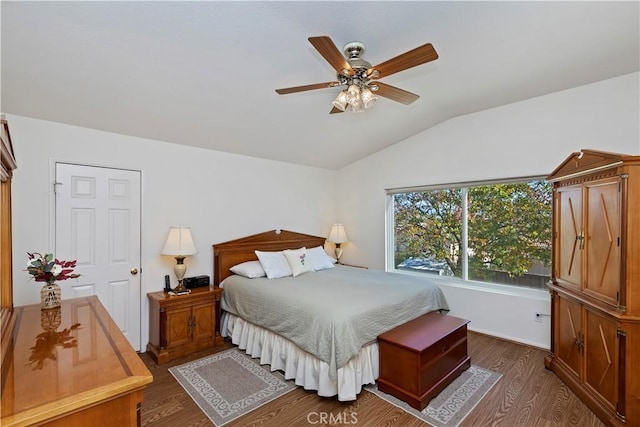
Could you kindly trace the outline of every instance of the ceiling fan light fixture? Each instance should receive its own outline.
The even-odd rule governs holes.
[[[365,50],[365,45],[360,42],[350,42],[344,46],[343,55],[329,36],[314,36],[307,39],[337,73],[335,81],[280,89],[276,89],[277,93],[281,95],[331,87],[342,86],[346,87],[338,95],[333,102],[334,108],[328,113],[333,114],[337,112],[348,111],[360,112],[375,105],[379,96],[407,105],[417,100],[420,96],[381,82],[372,82],[371,80],[389,76],[404,70],[438,59],[438,55],[431,43],[427,43],[373,66],[361,57]]]
[[[378,98],[368,86],[350,81],[348,83],[348,87],[340,92],[332,103],[334,107],[341,111],[356,112],[361,112],[375,105]]]
[[[357,113],[362,112],[366,109],[365,108],[363,101],[359,97],[355,99],[351,101],[350,101],[347,107],[347,111],[351,112],[355,112]]]
[[[360,94],[360,90],[358,86],[355,84],[350,84],[347,90],[348,95],[350,99],[354,99],[358,98]]]
[[[341,91],[333,102],[333,105],[337,108],[342,111],[345,111],[346,108],[348,103],[348,97],[347,93],[344,89],[343,91]]]
[[[367,109],[371,107],[376,104],[378,97],[374,95],[372,91],[369,88],[365,87],[361,92],[361,99],[364,105],[364,108]]]

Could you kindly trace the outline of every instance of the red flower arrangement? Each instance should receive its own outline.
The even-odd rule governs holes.
[[[81,274],[73,273],[73,271],[76,266],[76,260],[66,261],[55,259],[52,253],[41,254],[36,252],[32,253],[27,253],[29,261],[28,262],[26,271],[33,276],[36,282],[47,282],[49,285],[59,281],[80,277]]]

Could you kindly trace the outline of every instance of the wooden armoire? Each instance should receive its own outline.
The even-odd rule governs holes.
[[[589,150],[583,150],[572,154],[546,178],[553,183],[553,257],[552,276],[549,285],[551,296],[551,340],[550,353],[545,360],[545,366],[554,372],[605,424],[615,426],[640,426],[640,157]]]

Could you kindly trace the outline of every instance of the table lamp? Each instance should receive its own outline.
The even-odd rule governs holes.
[[[341,244],[347,242],[348,240],[345,229],[343,224],[336,223],[331,226],[329,235],[327,239],[330,242],[335,243],[335,252],[336,258],[338,262],[342,254]]]
[[[176,264],[174,267],[174,272],[178,281],[177,287],[173,290],[176,294],[189,292],[188,290],[184,285],[183,279],[186,271],[186,266],[184,263],[184,259],[186,256],[193,255],[197,253],[191,234],[189,227],[181,226],[174,226],[176,227],[171,227],[164,247],[162,251],[162,255],[167,255],[174,256],[176,260]]]

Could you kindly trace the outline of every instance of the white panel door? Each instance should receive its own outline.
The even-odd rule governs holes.
[[[140,257],[141,173],[136,171],[56,163],[56,210],[55,257],[64,260],[77,260],[76,272],[82,275],[78,278],[60,282],[63,299],[92,295],[96,294],[137,352],[141,350],[141,298]]]

